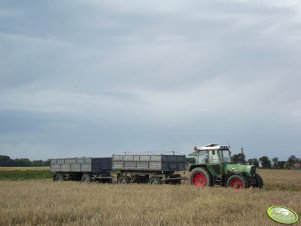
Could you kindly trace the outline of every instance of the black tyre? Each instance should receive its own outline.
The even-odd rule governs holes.
[[[191,184],[198,187],[211,186],[212,181],[211,178],[211,177],[206,169],[202,168],[194,168],[190,173],[189,181],[190,183]]]
[[[86,173],[84,173],[81,178],[81,182],[85,182],[88,183],[92,181],[91,177],[92,176]]]
[[[123,176],[119,176],[117,182],[120,184],[129,184],[130,182],[130,178],[127,176],[121,175]]]
[[[161,178],[157,177],[153,177],[149,179],[149,184],[154,185],[160,185],[161,183]]]
[[[263,180],[261,176],[259,174],[255,173],[256,183],[255,187],[257,187],[261,189],[263,186]]]
[[[244,188],[248,188],[249,186],[247,179],[242,175],[236,174],[238,175],[232,175],[228,178],[227,183],[227,187],[229,187],[235,190],[243,189]]]
[[[54,175],[54,176],[53,180],[57,182],[61,182],[64,181],[64,176],[61,174],[58,174]]]

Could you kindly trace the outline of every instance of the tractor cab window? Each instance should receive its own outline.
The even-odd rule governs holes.
[[[212,150],[208,152],[209,156],[209,163],[213,164],[217,164],[220,163],[218,155],[218,152],[213,150]]]
[[[208,156],[208,152],[206,151],[199,151],[198,158],[198,163],[203,164],[201,163],[206,164],[207,162]]]
[[[222,150],[221,153],[222,162],[227,163],[231,163],[231,158],[230,151],[228,150]]]

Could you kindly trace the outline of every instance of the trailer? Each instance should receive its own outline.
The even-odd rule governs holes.
[[[112,160],[112,169],[118,172],[117,175],[117,182],[121,184],[136,183],[140,183],[159,184],[163,183],[172,184],[180,184],[182,179],[186,179],[179,174],[177,174],[174,172],[185,170],[185,155],[113,155]]]
[[[53,180],[56,181],[72,180],[86,182],[97,181],[111,183],[113,177],[111,176],[112,164],[112,158],[88,158],[82,157],[84,158],[72,158],[50,159],[50,171],[54,173]]]

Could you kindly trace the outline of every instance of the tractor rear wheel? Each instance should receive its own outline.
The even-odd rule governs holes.
[[[122,175],[120,177],[119,175],[117,182],[120,184],[129,184],[130,182],[130,178],[128,176]]]
[[[192,185],[199,187],[210,186],[211,184],[211,178],[209,174],[206,169],[202,168],[196,168],[191,171],[189,180]]]
[[[261,176],[259,174],[255,173],[256,183],[255,187],[260,188],[260,190],[263,186],[263,180]]]
[[[235,190],[237,190],[249,187],[247,179],[242,175],[240,175],[236,174],[238,175],[233,175],[228,178],[227,183],[227,187],[229,187]]]

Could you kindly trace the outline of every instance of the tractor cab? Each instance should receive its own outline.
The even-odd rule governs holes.
[[[206,165],[206,167],[211,174],[216,176],[217,177],[221,177],[224,169],[224,164],[230,164],[232,163],[231,158],[230,146],[221,146],[217,144],[209,144],[203,147],[199,146],[195,146],[194,149],[194,153],[189,154],[189,156],[195,156],[195,161],[197,165]]]
[[[195,146],[194,150],[196,151],[196,157],[197,155],[196,162],[199,163],[220,164],[223,163],[232,163],[231,158],[231,153],[229,147],[230,146],[212,146],[208,147],[208,145],[204,147],[201,147]]]
[[[190,183],[196,186],[202,187],[207,185],[208,186],[212,186],[216,185],[220,186],[224,186],[239,187],[237,188],[252,186],[262,187],[263,183],[261,177],[255,173],[256,167],[254,166],[238,164],[233,164],[231,159],[231,155],[230,146],[224,146],[216,144],[210,144],[203,146],[194,146],[194,152],[188,155],[195,157],[195,164],[191,165],[189,170],[190,172]]]

